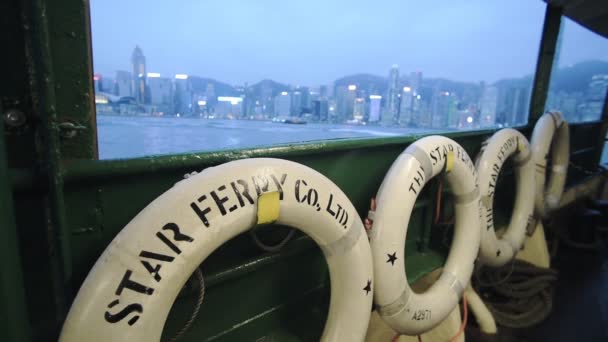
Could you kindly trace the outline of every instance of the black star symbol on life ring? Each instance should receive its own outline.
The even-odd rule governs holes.
[[[394,265],[395,261],[399,258],[396,257],[396,252],[395,252],[391,254],[387,254],[388,258],[389,259],[385,262],[389,263],[390,261],[391,265]]]
[[[499,257],[501,253],[502,252],[498,249],[496,253],[496,257]]]
[[[366,294],[367,296],[372,289],[371,286],[371,280],[369,280],[368,279],[367,284],[363,289],[365,292],[366,290]]]

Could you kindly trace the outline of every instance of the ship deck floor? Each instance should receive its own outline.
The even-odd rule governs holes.
[[[543,323],[522,333],[517,340],[540,341],[608,341],[608,245],[600,250],[584,250],[561,247],[557,257],[553,262],[554,267],[558,269],[560,273],[553,304],[553,312]]]

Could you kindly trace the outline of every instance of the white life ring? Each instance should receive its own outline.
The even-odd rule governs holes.
[[[477,174],[474,164],[464,149],[451,139],[440,136],[429,136],[417,141],[406,149],[392,165],[384,179],[376,197],[376,210],[374,214],[372,230],[368,233],[372,247],[376,288],[374,298],[379,314],[388,325],[401,334],[416,335],[428,331],[440,323],[457,305],[470,279],[478,252],[480,237],[480,221],[479,192],[477,186]],[[421,294],[413,292],[407,281],[404,258],[407,229],[415,202],[424,185],[433,177],[445,170],[447,171],[446,177],[454,196],[455,210],[455,230],[453,243],[441,276],[427,291]]]
[[[563,193],[566,180],[570,154],[569,147],[569,127],[567,123],[560,112],[548,112],[542,116],[537,122],[534,128],[531,139],[532,155],[536,168],[536,181],[535,214],[539,217],[544,217],[553,210],[558,208],[561,197]],[[551,149],[552,163],[548,183],[546,186],[546,172],[548,155]]]
[[[497,132],[484,144],[476,162],[477,169],[479,176],[479,186],[481,197],[482,221],[480,251],[479,258],[482,263],[496,267],[502,266],[512,259],[522,247],[526,236],[527,226],[534,223],[533,215],[535,194],[534,164],[531,160],[531,151],[528,141],[523,134],[516,130],[508,128]],[[493,205],[496,183],[504,162],[513,155],[516,182],[515,203],[509,226],[499,241],[494,230]]]
[[[300,229],[319,244],[327,260],[331,282],[331,296],[328,317],[321,341],[364,341],[370,317],[373,294],[373,276],[370,246],[361,221],[355,209],[343,192],[327,178],[312,169],[290,161],[263,158],[240,160],[210,168],[179,182],[143,209],[114,239],[99,258],[82,285],[65,321],[60,338],[61,342],[94,342],[121,341],[138,342],[159,341],[169,311],[180,290],[194,270],[217,248],[231,238],[250,229],[257,222],[260,194],[278,191],[275,210],[279,210],[276,223]]]

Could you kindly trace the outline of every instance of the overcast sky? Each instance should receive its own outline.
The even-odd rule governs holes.
[[[342,76],[362,72],[386,76],[392,64],[399,64],[401,72],[422,71],[425,77],[443,77],[455,80],[492,82],[505,77],[519,77],[534,72],[546,3],[539,0],[491,0],[444,1],[380,0],[308,0],[304,1],[270,0],[91,0],[94,67],[97,72],[113,77],[115,70],[129,70],[131,53],[136,44],[142,48],[147,60],[147,71],[165,74],[184,73],[213,78],[234,84],[253,83],[265,78],[295,85],[315,86],[329,83]],[[588,32],[571,22],[567,22],[562,44],[561,66],[589,59],[608,59],[608,40]]]

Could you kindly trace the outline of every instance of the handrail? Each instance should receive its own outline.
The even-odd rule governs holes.
[[[193,153],[188,153],[127,159],[101,160],[78,160],[66,161],[64,167],[64,176],[67,183],[77,182],[87,179],[100,179],[121,175],[128,175],[146,172],[160,171],[209,166],[233,160],[245,158],[264,157],[307,156],[342,151],[371,148],[395,146],[411,143],[425,136],[436,134],[439,132],[427,132],[429,133],[387,138],[358,138],[323,140],[306,143],[275,145],[267,147]],[[485,130],[449,132],[441,132],[442,135],[453,138],[475,137],[493,134],[499,127]]]

